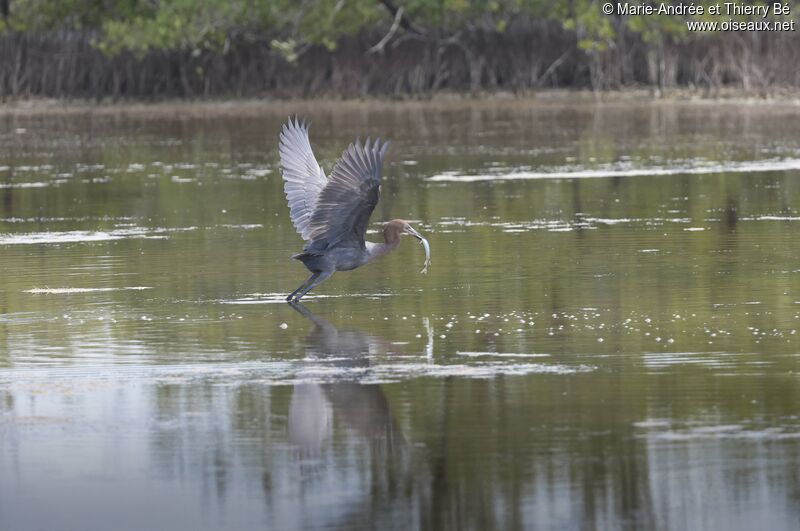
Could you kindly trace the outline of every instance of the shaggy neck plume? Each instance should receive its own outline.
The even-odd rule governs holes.
[[[392,220],[384,226],[383,232],[384,238],[384,243],[377,243],[372,249],[370,258],[371,260],[385,255],[396,249],[400,242],[401,235],[404,226],[402,221],[396,220]]]

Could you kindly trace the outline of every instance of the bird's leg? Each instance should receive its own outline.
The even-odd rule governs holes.
[[[321,273],[317,272],[318,273],[314,273],[307,279],[295,290],[291,294],[287,296],[286,301],[292,301],[295,295],[319,277]],[[299,296],[298,299],[299,301]]]
[[[315,274],[311,280],[311,283],[300,291],[296,297],[294,301],[299,301],[305,294],[331,276],[334,272],[334,270],[328,270],[330,271],[325,271]]]

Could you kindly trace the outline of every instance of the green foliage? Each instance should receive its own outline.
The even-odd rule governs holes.
[[[5,25],[5,29],[19,32],[38,32],[64,30],[91,30],[96,29],[102,25],[104,21],[112,19],[122,19],[133,16],[144,9],[147,4],[136,0],[11,0],[10,5],[11,16]]]
[[[577,0],[573,2],[560,2],[557,11],[563,21],[564,27],[577,33],[579,48],[587,52],[604,51],[612,44],[616,34],[613,24],[613,18],[603,14],[601,10],[601,4],[596,0]]]
[[[722,20],[726,15],[708,15],[707,6],[717,3],[704,0],[696,4],[706,6],[706,13],[700,16],[666,15],[632,16],[605,15],[602,11],[603,0],[397,0],[384,2],[380,0],[13,0],[11,4],[11,15],[7,21],[0,21],[0,32],[84,31],[96,36],[95,45],[106,54],[115,55],[125,51],[141,54],[156,50],[225,51],[232,38],[269,42],[274,50],[292,62],[310,45],[321,45],[333,51],[344,37],[364,32],[387,31],[395,16],[394,8],[401,8],[405,25],[435,38],[461,38],[474,29],[505,33],[518,17],[558,21],[567,29],[575,32],[579,48],[589,53],[602,52],[613,47],[619,30],[623,28],[639,35],[645,43],[708,37],[700,34],[689,34],[685,25],[687,19]],[[665,4],[678,4],[677,0],[665,0]]]
[[[104,52],[114,55],[124,50],[138,52],[175,49],[212,50],[221,51],[231,35],[244,36],[253,40],[271,36],[272,46],[289,60],[296,59],[299,48],[306,44],[319,44],[333,50],[341,36],[356,33],[368,25],[378,22],[386,17],[379,5],[370,0],[326,0],[299,2],[291,0],[244,0],[234,1],[212,0],[162,0],[149,9],[141,9],[135,16],[102,21],[102,38],[96,43]]]
[[[235,2],[198,2],[194,0],[171,0],[158,3],[153,9],[143,10],[128,18],[107,20],[102,23],[102,37],[96,42],[99,48],[111,56],[125,50],[143,53],[151,50],[180,49],[215,49],[222,46],[230,29],[244,18],[244,4]]]

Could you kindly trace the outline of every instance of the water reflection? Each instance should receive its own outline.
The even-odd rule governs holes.
[[[397,528],[398,521],[391,522],[391,514],[403,506],[402,497],[393,500],[398,494],[408,490],[414,481],[407,444],[393,417],[389,403],[380,385],[346,381],[331,383],[299,383],[294,385],[288,407],[287,438],[294,449],[290,466],[296,467],[291,481],[272,484],[267,496],[273,500],[283,500],[274,507],[284,525],[291,523],[293,528],[342,528],[368,527]],[[306,359],[318,360],[337,367],[368,368],[370,356],[389,349],[389,342],[356,330],[341,330],[328,321],[314,314],[299,302],[290,306],[313,324],[305,343]],[[284,503],[291,497],[295,498],[291,504]],[[404,519],[414,515],[406,513]]]
[[[354,382],[341,382],[329,384],[303,383],[295,385],[289,406],[288,425],[288,440],[301,450],[304,456],[318,456],[324,444],[328,443],[334,428],[334,424],[340,424],[348,434],[369,443],[370,450],[379,456],[391,456],[401,451],[404,444],[403,438],[392,417],[388,402],[379,385]],[[386,346],[386,342],[355,330],[340,330],[326,320],[315,315],[300,303],[292,303],[291,307],[313,323],[314,327],[307,337],[305,351],[307,358],[319,359],[334,358],[332,365],[339,367],[370,367],[369,354],[378,348]]]
[[[448,377],[434,387],[429,412],[414,402],[406,419],[417,435],[413,445],[403,437],[381,386],[349,382],[294,385],[289,405],[287,436],[294,449],[295,482],[279,486],[296,494],[295,503],[273,508],[281,514],[305,515],[290,522],[298,528],[465,529],[749,529],[765,519],[776,529],[789,529],[800,517],[800,507],[791,494],[800,490],[795,467],[784,469],[782,464],[796,462],[797,422],[785,418],[782,427],[764,427],[760,421],[744,424],[724,424],[724,416],[708,416],[707,407],[719,402],[719,394],[702,395],[674,401],[673,420],[649,417],[651,408],[628,402],[633,392],[613,374],[594,375],[611,391],[602,402],[573,378],[541,377],[535,384],[514,378],[470,383]],[[298,304],[292,307],[314,324],[305,341],[305,357],[347,367],[368,367],[376,353],[392,349],[392,343],[357,330],[342,330]],[[284,501],[289,497],[273,484],[267,498]],[[652,381],[656,387],[667,380],[658,377]]]

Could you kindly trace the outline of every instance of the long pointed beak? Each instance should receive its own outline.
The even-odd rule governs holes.
[[[404,230],[407,233],[413,236],[419,240],[421,241],[425,239],[423,236],[410,226],[406,226]]]

